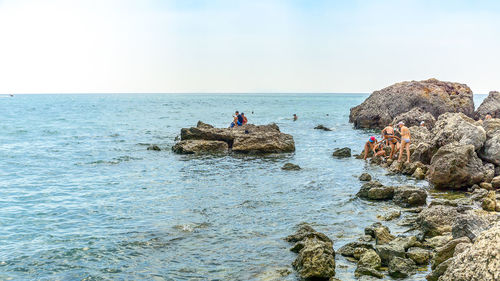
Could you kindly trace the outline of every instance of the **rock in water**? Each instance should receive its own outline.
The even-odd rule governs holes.
[[[500,118],[500,92],[495,91],[491,91],[488,96],[482,103],[479,107],[475,114],[475,118],[478,119],[484,119],[487,114],[491,114],[492,117],[496,118]]]
[[[459,189],[469,187],[475,184],[478,184],[484,181],[491,181],[494,174],[494,167],[492,166],[484,165],[477,155],[472,144],[465,145],[455,142],[441,147],[432,158],[428,174],[429,181],[437,188],[446,189]]]
[[[378,91],[373,92],[361,105],[351,108],[349,121],[353,123],[356,128],[383,128],[392,121],[396,116],[409,111],[415,108],[419,108],[426,112],[428,112],[435,118],[446,112],[462,112],[468,116],[474,115],[474,107],[472,91],[467,85],[456,83],[439,81],[435,79],[428,79],[430,80],[405,82],[398,83]]]
[[[343,147],[345,148],[338,148],[334,150],[333,155],[335,157],[340,158],[344,158],[351,157],[351,149],[347,147]]]
[[[359,178],[360,181],[371,181],[372,179],[371,175],[367,173],[364,173],[360,175]],[[498,177],[499,181],[499,186],[500,184],[500,177]]]
[[[395,238],[390,232],[389,228],[385,226],[378,222],[375,223],[374,223],[370,226],[366,228],[365,229],[365,234],[368,235],[372,236],[376,240],[376,244],[379,245],[385,244],[395,239]]]
[[[500,223],[497,223],[496,225],[480,234],[472,245],[456,256],[450,259],[450,263],[440,280],[468,281],[470,280],[493,281],[500,280]]]
[[[320,125],[317,126],[313,129],[328,131],[332,131],[331,129],[320,124]]]
[[[424,205],[426,204],[427,195],[426,191],[417,187],[409,186],[402,186],[396,188],[394,194],[393,201],[398,205],[404,207],[412,207]]]
[[[172,147],[172,151],[179,154],[194,154],[215,153],[228,153],[228,144],[223,141],[218,141],[196,140],[184,140],[177,143]]]
[[[160,147],[157,145],[151,145],[147,147],[147,150],[160,151],[161,151]]]
[[[421,265],[426,265],[429,261],[431,254],[428,250],[422,249],[423,248],[411,247],[413,248],[409,248],[406,254],[407,257],[413,260],[416,264]]]
[[[327,280],[335,275],[335,252],[333,249],[333,243],[327,236],[322,233],[316,232],[312,227],[307,224],[302,224],[296,234],[287,237],[285,240],[296,243],[291,250],[299,253],[292,265],[297,271],[300,277],[304,279],[314,279]]]
[[[196,146],[199,152],[213,152],[210,150],[206,151],[203,149],[207,146],[211,148],[217,144],[209,142],[212,141],[225,142],[227,146],[226,151],[230,150],[239,153],[272,153],[291,152],[295,151],[295,145],[292,135],[281,133],[277,124],[261,125],[259,126],[251,124],[233,128],[217,128],[199,121],[197,127],[187,128],[181,129],[181,141],[174,146],[173,151],[179,153],[183,153],[189,149],[180,149],[184,147]],[[201,141],[205,141],[204,145],[200,145]]]
[[[380,258],[375,251],[370,249],[371,250],[366,250],[360,257],[358,264],[358,266],[362,266],[377,269],[381,266],[381,260]]]
[[[417,218],[417,223],[425,236],[430,237],[441,235],[446,232],[450,232],[452,230],[452,226],[458,215],[456,208],[448,206],[440,205],[436,205],[424,209],[422,212],[420,212]]]
[[[287,163],[280,169],[285,170],[300,170],[301,168],[300,166],[292,163]]]
[[[405,278],[410,276],[416,273],[416,265],[414,261],[413,260],[399,257],[394,257],[389,264],[389,269],[388,271],[390,276],[397,278]]]
[[[387,187],[383,185],[379,182],[374,180],[366,183],[362,186],[360,190],[357,194],[357,196],[364,199],[377,200],[388,200],[393,198],[394,194],[394,187]]]

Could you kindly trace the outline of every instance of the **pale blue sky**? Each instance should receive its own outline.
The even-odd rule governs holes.
[[[486,93],[490,90],[500,90],[500,1],[429,1],[381,0],[377,1],[233,0],[44,0],[0,0],[0,93],[75,93],[142,92],[371,92],[402,80],[419,80],[433,77],[444,80],[462,82],[469,85],[475,93]]]

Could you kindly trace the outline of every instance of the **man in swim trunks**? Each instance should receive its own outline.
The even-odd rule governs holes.
[[[372,150],[374,156],[380,156],[380,155],[384,156],[385,154],[385,152],[382,147],[381,143],[378,142],[376,138],[372,136],[369,139],[365,144],[364,151],[364,159],[365,161],[368,156],[369,150]]]
[[[390,154],[389,159],[392,159],[393,158],[396,146],[398,144],[399,138],[395,136],[395,132],[393,126],[392,128],[392,124],[390,124],[382,130],[382,137],[384,141],[385,139],[386,145],[390,145],[391,150]]]
[[[398,162],[401,162],[403,152],[406,148],[407,159],[407,163],[411,162],[410,161],[410,151],[409,147],[411,142],[411,134],[409,129],[405,126],[403,122],[398,122],[398,127],[400,128],[401,138],[401,142],[400,153],[398,158]]]

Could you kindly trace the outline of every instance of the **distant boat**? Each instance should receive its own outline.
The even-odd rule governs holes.
[[[12,94],[10,94],[10,97],[14,97],[14,95]]]

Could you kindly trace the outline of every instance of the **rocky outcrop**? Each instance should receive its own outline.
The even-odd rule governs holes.
[[[491,119],[484,122],[483,124],[486,130],[487,139],[486,140],[483,147],[479,152],[480,158],[490,163],[500,166],[500,119]]]
[[[428,79],[430,80],[404,82],[398,83],[378,91],[373,92],[363,103],[351,109],[350,114],[349,121],[353,123],[356,128],[382,128],[393,121],[394,118],[415,108],[418,108],[425,112],[429,113],[435,118],[446,112],[462,112],[468,116],[473,116],[474,112],[474,106],[472,92],[467,85],[456,83],[439,81],[435,79]]]
[[[301,170],[301,167],[298,165],[291,163],[287,163],[280,169],[285,170]]]
[[[404,207],[412,207],[425,205],[426,203],[427,194],[426,191],[420,188],[411,186],[401,186],[396,188],[394,192],[393,202],[398,205]]]
[[[367,173],[364,173],[360,175],[359,178],[360,181],[371,181],[372,179],[371,175]],[[500,176],[499,178],[499,185],[500,183]]]
[[[476,125],[476,122],[472,119],[461,113],[446,113],[441,115],[435,125],[432,131],[433,136],[432,140],[433,146],[440,147],[453,142],[457,142],[462,145],[467,145],[469,144],[474,146],[474,150],[479,150],[484,144],[486,140],[486,132],[482,126]]]
[[[477,280],[488,281],[500,280],[500,224],[496,224],[492,228],[481,233],[473,244],[454,257],[450,259],[449,265],[444,273],[438,280],[442,281],[450,280],[459,281]]]
[[[315,127],[314,128],[314,129],[326,131],[331,131],[333,130],[327,127],[324,127],[326,126],[319,124],[321,125],[319,125]]]
[[[491,181],[494,175],[494,165],[483,165],[483,162],[478,157],[472,144],[465,145],[455,142],[441,147],[432,158],[428,174],[428,179],[436,188],[449,189],[457,189],[469,187],[475,184]]]
[[[433,128],[436,121],[435,117],[431,114],[428,112],[426,112],[420,108],[414,108],[409,111],[401,114],[395,117],[393,120],[392,124],[396,124],[400,122],[402,122],[408,127],[415,126],[419,126],[423,120],[425,124],[425,128],[429,129]]]
[[[461,238],[454,239],[450,241],[441,247],[440,247],[436,249],[436,253],[433,258],[432,261],[432,269],[434,269],[440,264],[446,260],[452,257],[453,257],[456,245],[460,244],[461,243],[469,243],[471,242],[469,238],[465,237],[461,237]]]
[[[388,187],[381,184],[380,182],[376,181],[372,181],[365,183],[357,194],[357,196],[364,199],[377,200],[388,200],[393,198],[394,194],[394,187]]]
[[[484,100],[475,113],[475,118],[478,119],[484,119],[487,114],[492,114],[490,115],[494,118],[500,118],[500,92],[495,91],[491,91],[486,99]]]
[[[476,237],[483,231],[488,229],[491,225],[489,220],[484,216],[480,216],[471,212],[464,214],[460,214],[455,220],[452,226],[452,234],[454,239],[460,238],[462,237],[466,237],[472,241],[475,241]]]
[[[458,215],[456,208],[449,206],[439,205],[438,205],[425,208],[422,212],[420,212],[417,218],[417,223],[422,231],[426,237],[429,237],[441,235],[446,232],[451,232],[453,224]]]
[[[345,148],[339,148],[335,149],[332,155],[333,157],[342,158],[346,158],[351,157],[351,149],[347,147],[343,147]]]
[[[315,231],[312,227],[307,224],[302,224],[298,230],[294,235],[288,236],[285,240],[292,243],[295,243],[291,250],[299,254],[292,264],[297,271],[300,277],[304,279],[324,280],[328,280],[335,275],[335,252],[333,248],[333,243],[325,234]]]
[[[177,153],[201,153],[226,152],[231,151],[237,153],[270,153],[293,152],[295,149],[295,144],[292,135],[281,133],[277,124],[263,125],[258,125],[248,124],[244,126],[232,128],[216,128],[200,121],[196,127],[186,128],[181,129],[181,141],[174,145],[173,151]]]

